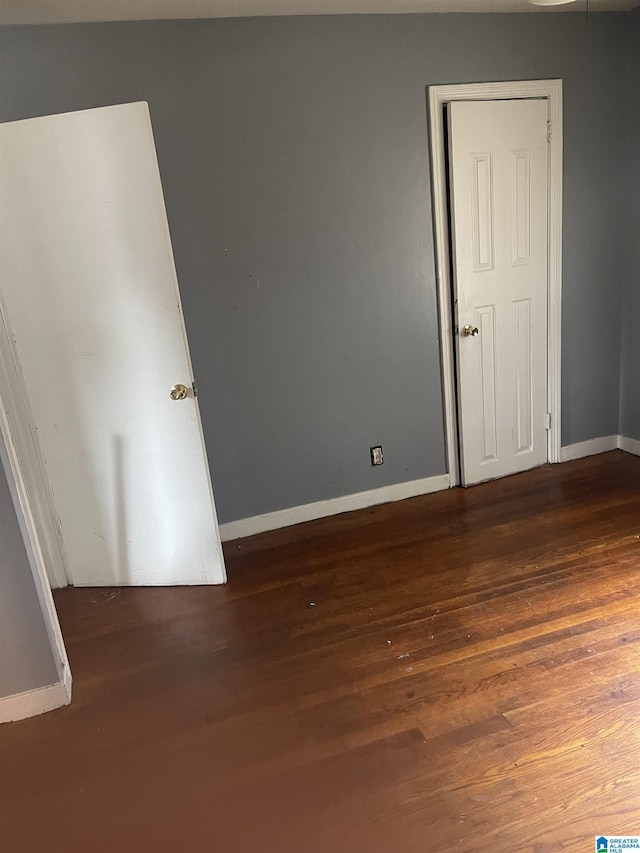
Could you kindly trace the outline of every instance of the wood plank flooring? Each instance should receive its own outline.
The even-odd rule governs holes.
[[[0,727],[0,850],[4,853],[201,853],[414,853],[460,851],[464,853],[591,853],[596,834],[640,834],[640,459],[617,451],[462,490],[458,489],[326,519],[226,545],[227,587],[58,591],[56,599],[74,677],[74,704],[42,717]]]

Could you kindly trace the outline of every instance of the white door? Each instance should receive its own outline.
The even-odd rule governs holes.
[[[449,140],[454,297],[458,391],[458,410],[462,483],[466,485],[515,473],[547,462],[547,100],[456,101],[449,105]]]
[[[0,284],[5,311],[48,475],[72,583],[79,586],[196,584],[225,582],[225,572],[205,449],[186,338],[159,173],[147,104],[137,103],[8,123],[0,128]],[[185,386],[187,397],[175,400],[169,395],[174,384]]]

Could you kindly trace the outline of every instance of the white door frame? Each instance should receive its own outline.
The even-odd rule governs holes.
[[[5,419],[7,429],[10,433],[12,445],[15,449],[15,465],[19,466],[21,478],[29,504],[29,509],[39,536],[39,542],[51,588],[61,588],[68,585],[68,575],[65,549],[46,470],[44,459],[38,441],[33,417],[22,378],[22,372],[15,347],[14,337],[9,324],[0,291],[0,405],[2,410],[0,417]]]
[[[19,694],[0,698],[0,723],[21,719],[43,713],[70,703],[72,692],[72,676],[52,593],[41,542],[27,483],[9,416],[10,406],[0,392],[0,433],[4,444],[8,466],[6,473],[10,491],[17,499],[16,512],[22,513],[27,540],[25,546],[32,565],[33,577],[59,681],[55,684],[33,689]],[[5,371],[7,365],[0,350],[0,371]],[[7,391],[6,381],[1,381],[0,391]],[[6,379],[3,372],[2,380]]]
[[[561,441],[561,317],[562,259],[562,79],[429,86],[429,138],[430,142],[437,286],[440,334],[440,346],[446,437],[447,462],[450,488],[460,483],[453,327],[451,304],[451,269],[445,148],[444,107],[451,101],[518,99],[534,98],[547,100],[549,128],[548,211],[548,359],[547,401],[550,418],[547,454],[548,462],[559,462]]]

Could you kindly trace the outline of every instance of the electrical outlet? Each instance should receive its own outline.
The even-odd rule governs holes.
[[[370,448],[371,464],[374,466],[383,464],[383,451],[382,446],[375,446]]]

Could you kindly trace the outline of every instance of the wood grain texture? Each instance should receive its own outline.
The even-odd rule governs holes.
[[[572,853],[592,850],[595,834],[638,834],[640,825],[640,459],[618,451],[465,489],[456,489],[255,536],[226,546],[228,587],[57,591],[56,600],[74,675],[74,699],[71,707],[0,728],[0,849],[8,852],[129,853],[148,851],[251,853],[414,853],[426,851]]]

